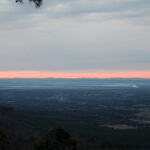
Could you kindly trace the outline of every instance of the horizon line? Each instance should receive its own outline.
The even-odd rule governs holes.
[[[93,79],[103,80],[108,79],[108,80],[111,79],[139,79],[140,80],[141,79],[146,80],[150,80],[150,78],[139,77],[135,77],[129,78],[131,77],[126,77],[122,78],[124,77],[119,77],[105,78],[93,78],[95,77],[91,78],[93,77],[89,78],[84,77],[78,78],[60,78],[62,77],[57,78],[53,77],[41,78],[29,78],[31,77],[27,78],[19,77],[17,78],[18,77],[14,78],[1,78],[0,79],[1,80],[5,79],[4,80],[6,79],[8,80],[11,79],[9,80],[14,79],[65,79],[63,80],[68,79],[73,79],[71,80],[78,79],[90,79],[88,80]]]
[[[77,71],[73,70],[55,71],[51,71],[33,70],[17,70],[12,71],[7,70],[9,71],[0,71],[0,78],[8,79],[13,78],[66,78],[70,79],[77,78],[95,78],[99,79],[114,78],[142,78],[149,79],[150,77],[150,70],[75,70]]]

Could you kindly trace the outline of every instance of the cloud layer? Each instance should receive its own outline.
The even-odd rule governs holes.
[[[149,42],[150,38],[150,1],[148,0],[44,0],[42,6],[38,9],[34,7],[34,4],[25,1],[24,5],[18,4],[11,0],[1,0],[0,3],[0,70],[90,70],[95,69],[114,70],[150,70],[150,46]]]

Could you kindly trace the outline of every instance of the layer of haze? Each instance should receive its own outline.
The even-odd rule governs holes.
[[[67,71],[106,70],[116,70],[121,71],[128,70],[133,72],[137,70],[145,73],[145,70],[150,71],[150,0],[44,0],[42,5],[39,9],[35,8],[33,4],[26,1],[24,4],[16,4],[14,0],[0,0],[0,70],[3,71],[35,70],[56,72]],[[144,74],[145,78],[148,74]]]

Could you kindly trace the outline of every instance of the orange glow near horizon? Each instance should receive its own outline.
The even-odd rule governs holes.
[[[129,71],[111,70],[96,70],[80,71],[82,70],[74,71],[30,71],[24,70],[26,71],[0,71],[0,78],[150,78],[150,70],[140,71],[139,70],[135,71]]]

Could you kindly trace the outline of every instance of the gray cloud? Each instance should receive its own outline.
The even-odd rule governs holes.
[[[28,16],[26,15],[40,14],[51,17],[66,17],[70,16],[71,17],[77,15],[86,15],[96,13],[101,13],[112,14],[110,15],[116,14],[116,16],[129,17],[138,17],[150,15],[150,1],[148,0],[106,0],[108,1],[102,0],[75,0],[48,0],[44,0],[43,5],[40,9],[35,9],[33,5],[29,5],[25,0],[25,4],[20,6],[18,3],[16,7],[16,4],[11,0],[2,0],[2,2],[0,3],[4,4],[0,6],[1,18],[4,14],[6,15],[10,14],[9,15],[14,17],[23,17],[23,15]]]
[[[1,0],[0,5],[0,70],[69,70],[92,69],[150,69],[150,46],[149,42],[150,36],[150,31],[149,27],[150,23],[150,0],[44,0],[42,7],[36,9],[33,4],[27,2],[23,5],[17,4],[11,0]]]

